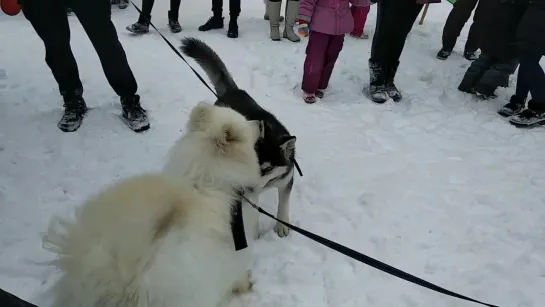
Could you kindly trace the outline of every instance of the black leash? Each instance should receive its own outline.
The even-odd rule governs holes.
[[[198,78],[214,95],[215,97],[219,99],[218,95],[217,94],[208,84],[204,79],[188,62],[183,56],[170,42],[156,27],[151,21],[145,17],[146,18],[148,23],[152,26],[152,28],[156,30],[162,38],[173,51],[182,59]],[[143,16],[142,12],[138,6],[134,4],[135,3],[131,0],[130,2],[134,8],[138,11],[141,16]]]
[[[197,77],[214,95],[218,100],[219,98],[216,92],[212,89],[204,79],[188,62],[184,57],[156,27],[147,17],[144,17],[148,23],[152,26],[167,44],[187,65]],[[296,168],[301,178],[303,175],[302,171],[295,158],[293,161]],[[138,11],[141,16],[143,16],[141,9],[131,0],[130,2],[134,8]]]
[[[332,249],[348,257],[360,262],[368,265],[386,273],[394,276],[409,282],[449,296],[472,302],[490,307],[498,307],[500,306],[490,304],[476,300],[466,296],[459,294],[438,286],[420,278],[400,270],[387,264],[342,245],[288,223],[278,219],[274,216],[252,202],[244,195],[241,197],[250,204],[255,209],[259,212],[280,223],[292,230],[316,242]]]

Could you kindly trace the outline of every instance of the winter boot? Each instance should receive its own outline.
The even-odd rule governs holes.
[[[482,99],[485,100],[496,98],[497,96],[495,93],[495,88],[487,84],[483,83],[479,83],[475,86],[474,90],[476,95]]]
[[[224,28],[224,18],[220,15],[214,14],[214,16],[210,17],[208,21],[204,24],[200,26],[199,26],[198,30],[201,31],[208,31],[216,29],[220,29]]]
[[[526,98],[521,98],[515,95],[511,96],[510,101],[498,111],[498,114],[504,117],[508,117],[513,116],[518,114],[523,110],[525,106]]]
[[[298,13],[299,5],[299,1],[288,0],[286,4],[286,9],[285,16],[286,16],[284,32],[283,33],[283,37],[293,42],[300,42],[300,37],[295,33],[293,29],[295,25]]]
[[[269,14],[269,0],[264,0],[265,7],[264,20],[268,21],[270,19]],[[281,23],[284,19],[284,17],[282,16],[280,16],[279,20]]]
[[[79,129],[82,123],[84,117],[87,111],[87,107],[85,101],[82,96],[83,91],[80,89],[72,93],[63,93],[64,105],[65,110],[61,119],[57,125],[60,130],[64,132],[73,132]]]
[[[326,89],[318,89],[315,95],[316,95],[317,98],[324,99],[322,98],[326,95],[325,94]]]
[[[395,77],[399,65],[399,61],[395,61],[397,62],[391,64],[387,66],[386,75],[386,91],[388,95],[394,102],[398,102],[402,100],[402,95],[395,85],[394,82]]]
[[[118,4],[118,8],[121,9],[126,9],[128,7],[129,1],[127,0],[119,0],[117,4]]]
[[[545,125],[545,101],[541,102],[538,102],[534,100],[530,100],[528,103],[528,107],[517,115],[514,116],[508,121],[513,125],[519,128],[530,128],[538,126]]]
[[[227,33],[227,37],[232,38],[238,38],[239,34],[239,30],[237,20],[238,16],[231,16],[230,19]]]
[[[388,100],[388,94],[386,88],[386,73],[384,65],[380,65],[379,63],[369,60],[369,71],[370,79],[369,94],[372,101],[376,103],[382,104]]]
[[[475,51],[465,51],[464,54],[464,58],[465,58],[470,61],[474,61],[474,60],[478,59],[478,54],[477,56]]]
[[[126,27],[126,30],[134,34],[144,34],[149,32],[149,23],[151,19],[151,16],[149,16],[145,17],[141,15],[139,18],[138,22],[137,22]]]
[[[316,95],[314,94],[303,92],[303,99],[305,103],[310,104],[314,104],[316,101]]]
[[[276,41],[280,41],[281,37],[279,28],[280,24],[280,14],[282,3],[281,1],[275,1],[275,2],[268,0],[268,6],[267,4],[270,27],[270,36],[271,40]]]
[[[182,31],[182,28],[178,20],[178,14],[174,13],[171,11],[169,11],[168,14],[169,23],[168,24],[170,29],[172,33],[178,33]]]
[[[443,48],[438,52],[437,57],[437,58],[441,60],[445,60],[451,55],[452,51],[453,50],[448,50]]]
[[[145,110],[141,107],[140,102],[140,95],[131,95],[133,96],[121,97],[122,112],[122,116],[123,120],[130,129],[136,132],[142,132],[148,130],[150,127],[149,121]]]

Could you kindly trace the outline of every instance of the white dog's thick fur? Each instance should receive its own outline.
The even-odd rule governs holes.
[[[232,205],[238,200],[235,189],[252,187],[260,180],[260,171],[254,145],[261,132],[262,123],[246,121],[242,115],[230,109],[200,103],[192,110],[185,134],[172,149],[164,173],[142,175],[123,180],[107,188],[77,209],[74,222],[58,217],[53,219],[48,232],[44,237],[44,247],[59,256],[55,263],[63,275],[53,288],[53,307],[217,307],[227,300],[232,291],[247,292],[251,285],[249,278],[249,262],[242,252],[235,252],[231,226]],[[170,177],[171,171],[179,175]]]

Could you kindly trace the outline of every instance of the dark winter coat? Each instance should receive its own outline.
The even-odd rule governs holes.
[[[545,55],[545,0],[526,0],[527,4],[527,7],[517,29],[517,41],[520,55]]]
[[[526,5],[520,4],[520,0],[480,0],[479,7],[482,13],[478,22],[480,23],[479,44],[481,51],[489,56],[497,59],[503,62],[508,62],[517,56],[517,28],[526,8]]]

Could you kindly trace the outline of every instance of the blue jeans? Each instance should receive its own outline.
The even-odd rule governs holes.
[[[529,55],[519,56],[519,61],[520,61],[518,74],[516,92],[516,96],[522,98],[526,98],[530,92],[533,101],[545,104],[545,73],[539,62],[542,56]]]

